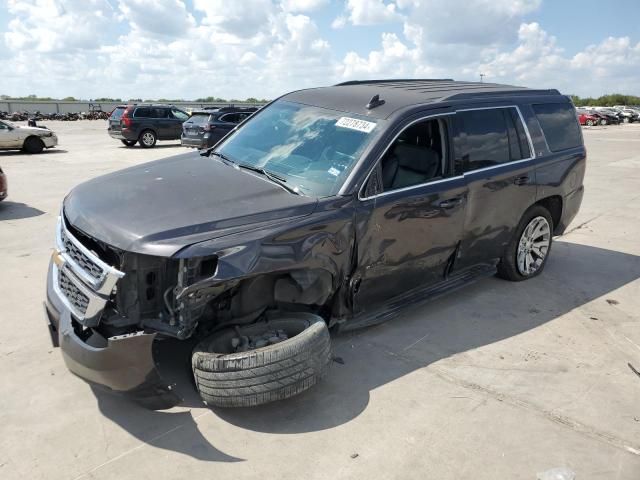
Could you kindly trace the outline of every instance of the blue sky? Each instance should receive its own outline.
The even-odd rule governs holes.
[[[542,88],[557,88],[566,93],[593,95],[616,92],[640,95],[640,2],[631,0],[610,2],[587,0],[236,0],[0,0],[0,60],[5,67],[0,94],[94,97],[193,98],[212,95],[228,98],[273,97],[289,90],[359,78],[421,77],[475,79],[483,72],[486,80]]]

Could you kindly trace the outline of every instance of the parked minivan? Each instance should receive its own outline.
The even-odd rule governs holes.
[[[182,132],[182,123],[188,119],[189,115],[184,111],[170,105],[152,104],[120,105],[113,110],[108,121],[108,133],[111,137],[120,140],[126,147],[132,147],[138,142],[142,148],[153,148],[158,140],[179,140]]]
[[[504,85],[443,80],[371,80],[297,91],[284,95],[257,112],[213,148],[155,161],[90,180],[75,187],[63,201],[57,228],[57,241],[48,272],[46,311],[54,341],[59,343],[68,368],[79,376],[157,408],[174,405],[181,400],[155,369],[152,343],[168,339],[194,342],[191,363],[197,389],[206,404],[225,407],[250,406],[290,397],[318,383],[331,358],[330,328],[338,332],[375,324],[397,315],[404,307],[423,302],[492,274],[511,281],[526,281],[542,273],[551,253],[553,236],[562,235],[582,204],[586,154],[574,105],[556,90],[535,90]],[[176,348],[174,361],[184,361]]]

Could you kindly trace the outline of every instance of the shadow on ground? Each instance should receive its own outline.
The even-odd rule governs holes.
[[[164,143],[162,144],[157,144],[153,147],[150,147],[150,149],[157,149],[170,148],[181,147],[181,143]],[[129,150],[136,149],[134,150],[142,149],[146,150],[147,148],[142,147],[138,144],[134,144],[136,145],[130,147],[126,146],[124,144],[118,147],[119,148]]]
[[[67,150],[55,148],[50,149],[44,149],[41,153],[33,154],[25,152],[21,150],[8,150],[0,151],[0,158],[4,157],[25,156],[31,156],[50,155],[54,154],[67,153]]]
[[[282,434],[309,432],[333,428],[353,420],[367,408],[372,390],[447,357],[499,341],[536,328],[578,307],[608,294],[640,277],[640,256],[565,242],[556,242],[545,272],[541,276],[526,282],[512,283],[494,278],[481,281],[458,292],[425,305],[411,308],[398,318],[379,326],[333,338],[334,354],[343,360],[344,364],[334,363],[325,380],[310,390],[289,400],[252,408],[211,410],[217,417],[238,427],[255,431]],[[198,430],[191,415],[199,411],[195,409],[190,413],[174,413],[145,411],[125,400],[102,397],[99,393],[98,406],[103,414],[143,441],[198,457],[205,451],[209,460],[233,461],[216,450]],[[187,347],[175,352],[174,373],[177,388],[186,395],[186,406],[204,408],[191,384]],[[162,446],[145,439],[153,436],[147,432],[164,424],[164,431],[170,430],[179,418],[183,419],[182,435],[171,436]]]
[[[29,218],[42,215],[46,212],[22,203],[9,201],[0,202],[0,221],[7,220],[13,220]]]
[[[193,413],[196,411],[170,412],[164,412],[148,410],[122,398],[104,392],[92,386],[93,392],[98,402],[98,407],[101,413],[141,441],[154,447],[184,454],[202,461],[229,462],[241,462],[243,459],[228,455],[215,448],[202,434],[198,428]]]

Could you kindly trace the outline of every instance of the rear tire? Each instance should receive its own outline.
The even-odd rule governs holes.
[[[121,140],[121,141],[125,146],[129,147],[133,147],[137,142],[136,140]]]
[[[157,137],[155,133],[151,130],[144,130],[140,135],[138,140],[141,147],[146,148],[150,148],[154,147],[157,141]]]
[[[290,338],[279,343],[243,352],[227,353],[220,352],[231,352],[231,339],[238,335],[232,328],[217,333],[200,342],[195,348],[192,355],[192,366],[195,382],[202,399],[208,406],[227,407],[248,407],[288,398],[304,391],[315,385],[323,375],[329,363],[331,355],[330,338],[326,323],[321,317],[308,313],[290,313],[270,320],[241,327],[243,335],[259,335],[268,330],[275,329],[284,329]]]
[[[538,275],[542,272],[551,251],[553,231],[554,227],[553,220],[549,211],[541,205],[534,205],[525,212],[497,267],[497,275],[501,278],[512,281],[520,281],[529,279]],[[524,252],[529,252],[524,256],[529,255],[536,265],[535,269],[529,272],[523,271],[522,264],[519,265],[519,256]],[[546,231],[546,235],[541,234],[534,238],[526,232],[528,228],[533,228],[537,226],[543,227],[540,231]],[[540,256],[535,253],[533,246],[544,255],[539,263]],[[546,228],[544,224],[546,220]]]
[[[33,136],[29,137],[24,141],[23,148],[24,151],[30,154],[38,154],[42,152],[45,146],[42,140],[37,137]]]

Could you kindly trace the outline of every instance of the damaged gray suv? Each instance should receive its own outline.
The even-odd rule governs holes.
[[[59,344],[68,368],[83,379],[161,409],[181,400],[155,367],[152,345],[193,345],[191,364],[196,387],[207,405],[228,407],[256,405],[289,397],[316,385],[331,359],[330,330],[341,331],[375,324],[395,316],[403,306],[419,303],[493,273],[515,282],[540,275],[549,257],[553,236],[562,234],[582,203],[586,155],[573,104],[555,90],[536,90],[502,85],[441,80],[382,80],[348,83],[290,93],[267,105],[209,150],[159,160],[93,179],[76,187],[63,201],[57,228],[57,242],[48,273],[46,312],[54,344]]]

